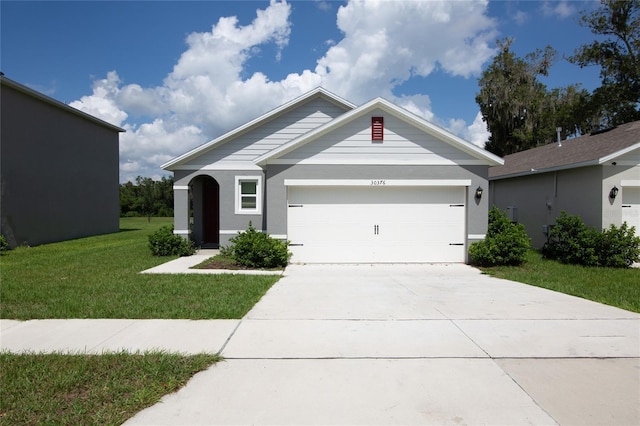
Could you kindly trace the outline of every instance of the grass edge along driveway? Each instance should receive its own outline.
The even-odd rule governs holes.
[[[108,318],[197,319],[242,318],[280,277],[274,276],[221,275],[144,275],[139,272],[172,259],[152,257],[147,245],[147,236],[160,227],[170,223],[170,219],[123,218],[121,222],[121,232],[34,247],[20,247],[1,256],[0,317],[21,320],[47,318]],[[120,424],[141,410],[158,402],[163,395],[177,391],[195,374],[222,360],[218,355],[203,354],[188,356],[161,352],[129,353],[107,353],[100,355],[70,354],[13,354],[2,352],[0,356],[0,425],[25,424],[58,424],[115,425]]]
[[[574,265],[568,265],[543,258],[539,252],[530,249],[525,263],[520,266],[508,266],[485,268],[480,268],[484,273],[497,277],[540,287],[552,290],[613,306],[640,314],[640,268],[614,268],[586,267]]]
[[[147,236],[160,227],[170,223],[170,218],[153,218],[149,224],[145,218],[122,218],[120,232],[34,247],[20,247],[0,256],[2,286],[0,290],[0,317],[6,319],[124,318],[135,319],[241,319],[279,278],[279,276],[178,274],[172,275],[140,274],[143,270],[159,265],[173,258],[153,257],[148,247]]]

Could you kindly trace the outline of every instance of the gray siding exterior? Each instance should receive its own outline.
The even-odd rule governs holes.
[[[0,100],[2,115],[0,143],[1,201],[0,232],[7,237],[10,246],[35,245],[119,231],[119,132],[123,130],[83,113],[2,77]]]
[[[585,224],[601,230],[613,225],[618,226],[622,224],[621,206],[622,195],[610,200],[609,191],[615,186],[624,191],[623,181],[640,181],[640,167],[604,165],[600,166],[590,166],[490,181],[491,203],[505,212],[515,207],[517,211],[514,219],[525,226],[534,248],[540,249],[547,240],[548,227],[553,225],[563,210],[568,214],[580,216]]]
[[[227,168],[233,168],[234,164],[239,168],[251,163],[254,159],[288,142],[305,133],[322,125],[344,113],[344,109],[322,98],[315,98],[293,110],[288,111],[264,124],[238,136],[232,140],[204,153],[185,165],[186,168],[214,168],[222,163]]]
[[[228,245],[230,238],[247,228],[249,224],[280,239],[288,239],[288,193],[287,180],[304,181],[387,181],[396,186],[407,186],[464,187],[465,201],[465,249],[471,242],[484,239],[488,224],[488,167],[502,160],[379,98],[359,107],[355,107],[320,89],[309,94],[298,102],[257,119],[162,166],[174,172],[175,211],[174,232],[190,238],[198,244]],[[219,186],[218,212],[219,236],[214,243],[203,237],[208,218],[201,214],[203,203],[200,186],[213,179]],[[238,207],[238,183],[246,178],[258,179],[262,210],[253,214],[244,214]],[[371,116],[384,116],[384,141],[372,141]],[[479,187],[487,192],[478,200],[474,192]]]

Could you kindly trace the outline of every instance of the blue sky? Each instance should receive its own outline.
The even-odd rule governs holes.
[[[579,83],[590,90],[599,85],[598,68],[581,69],[563,59],[580,46],[595,39],[589,30],[578,25],[579,12],[598,7],[597,2],[559,1],[344,1],[129,1],[16,2],[0,1],[0,68],[7,77],[126,129],[120,140],[121,181],[134,179],[136,175],[159,177],[164,174],[159,165],[319,85],[357,104],[380,95],[480,146],[487,136],[474,99],[478,90],[477,79],[495,54],[495,40],[509,36],[515,39],[512,49],[520,56],[550,44],[560,54],[544,82],[550,88]]]

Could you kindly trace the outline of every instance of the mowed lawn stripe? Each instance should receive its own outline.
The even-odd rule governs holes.
[[[153,218],[150,223],[144,218],[122,218],[121,223],[122,232],[33,247],[20,247],[1,256],[0,317],[7,319],[110,318],[154,319],[224,319],[241,318],[280,277],[274,276],[227,275],[146,275],[139,272],[172,259],[152,256],[148,246],[147,236],[161,226],[171,224],[169,218]]]

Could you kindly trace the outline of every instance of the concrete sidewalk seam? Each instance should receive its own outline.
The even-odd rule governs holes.
[[[128,325],[121,329],[116,333],[112,335],[107,337],[96,345],[89,349],[89,351],[94,351],[99,347],[104,344],[108,341],[119,335],[124,331],[134,325],[134,324],[133,320],[132,322],[128,324]],[[105,353],[105,350],[103,349],[102,353]]]

